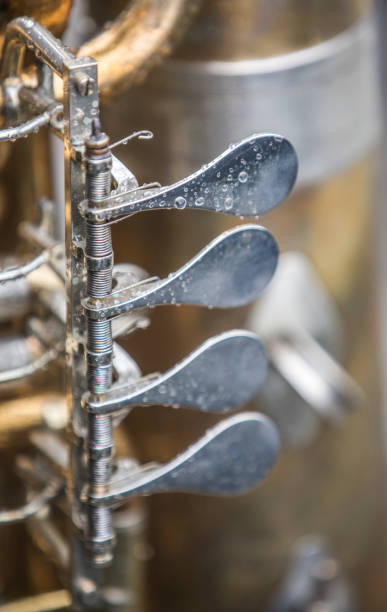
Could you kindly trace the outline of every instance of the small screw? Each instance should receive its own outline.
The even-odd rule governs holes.
[[[79,73],[75,79],[76,87],[78,91],[81,96],[86,96],[90,95],[94,93],[95,87],[95,82],[91,77],[84,73]]]

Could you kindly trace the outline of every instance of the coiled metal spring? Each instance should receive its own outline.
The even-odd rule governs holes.
[[[111,180],[111,176],[110,169],[104,172],[100,172],[96,175],[89,175],[87,185],[88,199],[93,202],[96,203],[104,201],[110,194]]]

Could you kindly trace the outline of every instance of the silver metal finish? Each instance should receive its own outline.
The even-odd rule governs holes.
[[[328,353],[311,337],[306,335],[302,337],[280,337],[269,343],[269,351],[272,362],[278,371],[308,405],[312,406],[323,419],[333,422],[342,420],[345,414],[361,404],[364,399],[364,395],[358,385]]]
[[[164,465],[145,467],[134,473],[111,483],[105,495],[89,491],[89,498],[91,503],[104,505],[121,503],[131,496],[170,491],[180,491],[216,495],[234,495],[246,492],[264,478],[275,463],[279,449],[279,438],[275,427],[267,417],[254,413],[242,413],[224,420],[208,431],[205,436],[172,461]]]
[[[30,501],[21,507],[10,510],[0,510],[0,525],[9,525],[24,521],[29,518],[34,516],[38,513],[63,490],[64,484],[63,479],[59,479],[55,480],[51,480],[44,488],[41,492],[30,494]]]
[[[265,378],[267,363],[261,343],[255,335],[238,329],[210,339],[167,373],[143,377],[135,361],[112,339],[148,325],[146,308],[164,304],[192,304],[232,308],[252,301],[269,283],[277,266],[278,248],[270,232],[256,225],[244,225],[223,233],[178,271],[161,280],[149,276],[139,267],[126,264],[115,267],[110,225],[141,211],[167,208],[206,210],[237,215],[258,215],[275,207],[289,194],[297,174],[297,157],[290,142],[274,134],[253,135],[232,146],[194,174],[166,188],[154,182],[140,186],[131,172],[110,151],[134,138],[150,138],[150,132],[144,129],[110,145],[108,136],[102,132],[99,121],[97,65],[92,58],[76,58],[32,18],[18,18],[9,25],[4,44],[1,72],[3,78],[5,122],[22,121],[26,109],[36,114],[31,120],[0,134],[5,140],[23,135],[45,123],[64,140],[65,164],[65,249],[52,238],[53,230],[47,202],[41,204],[43,214],[41,226],[22,224],[22,236],[42,251],[29,262],[0,272],[0,282],[15,281],[47,262],[63,282],[41,291],[37,301],[47,316],[43,320],[31,311],[26,326],[46,350],[36,360],[20,365],[18,376],[41,367],[63,353],[63,332],[65,332],[66,382],[70,424],[69,449],[59,437],[45,431],[32,436],[31,441],[47,471],[34,473],[34,462],[24,460],[25,477],[41,485],[48,478],[47,490],[12,515],[3,515],[3,521],[25,519],[43,508],[54,484],[69,476],[66,489],[74,529],[71,554],[71,587],[74,609],[94,609],[115,596],[105,587],[101,567],[112,560],[115,534],[112,510],[132,496],[174,490],[221,495],[242,493],[260,482],[274,464],[279,448],[278,434],[271,420],[256,413],[239,414],[215,425],[206,435],[174,460],[163,466],[139,466],[134,459],[115,460],[113,431],[133,405],[185,406],[208,412],[225,412],[249,400]],[[26,46],[39,58],[37,87],[25,87],[19,76]],[[63,80],[63,106],[54,99],[53,71]],[[56,534],[49,528],[47,538],[55,548]],[[10,378],[9,366],[0,376],[0,382]]]
[[[132,406],[163,405],[176,407],[187,407],[208,412],[225,412],[247,403],[264,381],[267,370],[267,361],[262,344],[254,334],[240,330],[234,330],[209,339],[186,358],[162,375],[154,375],[141,379],[126,387],[113,388],[96,401],[90,393],[84,396],[85,406],[89,412],[97,414],[107,414]]]
[[[145,192],[140,189],[114,196],[102,206],[96,207],[87,202],[83,202],[80,208],[84,216],[95,221],[111,220],[138,212],[162,209],[186,209],[205,210],[243,216],[256,216],[270,211],[284,200],[290,192],[296,180],[298,165],[296,153],[290,142],[280,136],[271,134],[251,136],[230,147],[223,153],[188,177],[168,187],[156,190],[149,189]]]
[[[31,49],[34,53],[38,52],[40,56],[49,67],[62,78],[66,70],[68,63],[74,60],[73,54],[65,48],[61,42],[57,39],[45,28],[33,19],[28,17],[19,17],[8,24],[4,44],[2,55],[1,76],[3,80],[10,76],[17,76],[20,70],[23,57],[27,47]]]
[[[22,278],[26,276],[44,264],[48,262],[48,251],[44,251],[46,252],[41,253],[31,260],[25,264],[18,266],[13,267],[0,271],[0,284],[11,280],[16,280]]]
[[[377,46],[374,16],[371,11],[351,27],[330,39],[303,49],[270,57],[222,61],[188,61],[168,59],[149,75],[146,83],[139,90],[134,89],[128,103],[127,119],[139,123],[145,116],[156,133],[158,126],[168,134],[169,146],[154,149],[155,158],[161,154],[173,161],[173,177],[178,177],[190,172],[226,146],[253,132],[267,131],[282,134],[292,142],[299,158],[300,172],[297,185],[303,187],[321,182],[360,161],[381,140],[382,114],[378,97],[378,77]]]
[[[87,295],[93,298],[99,298],[110,294],[112,287],[113,253],[111,239],[111,228],[107,225],[96,225],[87,221],[86,226],[86,236],[85,255],[87,270]],[[96,321],[87,317],[87,378],[88,390],[93,394],[106,392],[112,384],[113,368],[113,348],[112,327],[110,321]],[[94,118],[92,132],[86,143],[86,167],[87,195],[89,200],[99,205],[109,196],[111,187],[111,154],[108,148],[109,141],[107,136],[101,132],[98,120]],[[113,423],[110,416],[97,416],[88,414],[88,480],[95,487],[104,486],[110,479],[112,469],[113,443]],[[88,508],[89,531],[88,536],[94,562],[99,564],[111,561],[111,548],[114,537],[111,514],[104,510]]]
[[[37,357],[20,366],[12,367],[8,366],[6,370],[0,371],[0,384],[22,379],[27,377],[45,368],[48,364],[56,359],[59,354],[59,350],[55,347],[44,352]]]
[[[365,396],[359,386],[339,365],[343,347],[343,331],[340,318],[332,301],[310,261],[301,253],[289,252],[281,255],[276,276],[272,284],[261,300],[254,305],[249,315],[247,327],[262,337],[271,367],[268,385],[261,399],[279,427],[285,442],[300,444],[309,443],[318,431],[320,419],[332,423],[338,423],[352,410],[362,404]],[[292,420],[288,415],[289,393],[292,393]]]
[[[51,268],[62,281],[64,281],[64,250],[63,245],[54,240],[51,234],[52,208],[51,202],[47,201],[40,201],[41,209],[41,219],[40,224],[36,226],[25,222],[20,224],[19,231],[23,239],[30,243],[35,247],[39,248],[41,252],[34,256],[28,261],[24,263],[13,258],[10,265],[5,265],[4,269],[0,270],[0,283],[7,283],[8,281],[15,281],[26,277],[41,267],[46,264]],[[17,285],[13,282],[9,291],[16,290]],[[4,263],[7,264],[7,257]]]
[[[5,38],[1,62],[1,75],[4,93],[6,119],[14,121],[16,116],[18,125],[0,130],[0,141],[15,140],[38,131],[40,127],[49,124],[58,131],[64,127],[61,118],[63,111],[63,105],[55,100],[53,94],[53,75],[48,66],[59,75],[63,76],[65,60],[69,61],[73,57],[54,36],[34,20],[27,17],[21,17],[14,20],[8,25]],[[37,50],[45,65],[39,67],[39,82],[36,90],[24,86],[20,78],[26,47],[31,48],[35,54]],[[32,108],[36,114],[30,119],[20,121],[19,116],[23,117],[23,110]]]
[[[27,276],[45,264],[49,264],[55,272],[59,269],[58,265],[58,261],[63,259],[63,249],[62,245],[56,245],[50,250],[45,250],[24,264],[8,268],[4,270],[0,271],[0,283],[4,283],[8,281],[15,280],[26,277]]]
[[[0,286],[0,321],[6,321],[15,316],[21,316],[26,314],[30,306],[31,298],[31,293],[28,281],[24,278]],[[6,257],[1,260],[1,268],[5,268],[17,264],[14,257],[10,258]]]
[[[9,141],[9,140],[14,141],[20,138],[25,138],[30,135],[37,132],[42,127],[50,123],[53,117],[57,117],[57,116],[61,110],[61,105],[49,111],[45,111],[40,115],[29,120],[18,126],[0,130],[0,142]]]
[[[20,334],[11,334],[2,338],[0,342],[0,374],[10,370],[14,370],[25,367],[33,360],[33,353],[31,349],[31,346],[26,337]]]
[[[273,600],[269,606],[267,612],[356,612],[358,605],[352,589],[337,560],[333,557],[329,548],[323,538],[316,536],[307,536],[297,541],[292,551],[292,555],[287,572]]]
[[[272,235],[265,229],[256,225],[244,225],[225,232],[219,236],[179,270],[161,281],[145,282],[124,289],[116,288],[112,295],[98,300],[87,299],[82,302],[90,317],[97,319],[105,319],[117,316],[136,308],[166,304],[192,304],[219,307],[234,307],[246,304],[259,295],[271,280],[276,268],[278,257],[278,247]]]

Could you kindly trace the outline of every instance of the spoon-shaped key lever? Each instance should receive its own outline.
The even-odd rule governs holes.
[[[109,391],[99,400],[95,399],[95,395],[88,393],[84,396],[84,404],[88,411],[98,414],[108,414],[133,406],[161,404],[168,406],[186,407],[209,412],[225,412],[246,403],[255,393],[264,380],[267,372],[267,362],[263,346],[255,334],[241,330],[235,330],[223,333],[208,340],[186,358],[162,375],[143,379],[124,387]]]
[[[246,304],[257,297],[269,283],[275,271],[278,259],[278,247],[274,238],[266,229],[256,225],[242,225],[221,234],[179,270],[160,281],[139,284],[99,299],[97,304],[93,299],[87,298],[82,302],[92,319],[112,318],[137,308],[169,304],[186,304],[219,307],[234,307]]]
[[[258,413],[247,412],[225,419],[213,427],[200,439],[168,464],[144,466],[134,473],[111,482],[105,492],[89,491],[89,503],[97,505],[113,506],[123,503],[132,496],[162,492],[177,491],[217,495],[233,495],[245,493],[264,479],[275,463],[279,450],[279,437],[276,428],[270,419]]]
[[[172,185],[156,190],[137,190],[113,196],[102,206],[97,207],[85,200],[81,205],[81,211],[90,221],[111,220],[138,212],[161,209],[182,209],[186,208],[219,212],[243,216],[256,216],[270,211],[284,200],[292,189],[296,178],[298,166],[297,156],[293,147],[286,139],[271,133],[251,136],[230,147],[211,162],[186,178]]]

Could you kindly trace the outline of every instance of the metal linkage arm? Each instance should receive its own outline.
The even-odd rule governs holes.
[[[37,57],[38,55],[58,76],[63,76],[65,62],[70,61],[74,58],[73,54],[65,48],[63,44],[56,38],[44,27],[30,17],[18,17],[9,23],[7,27],[2,54],[1,67],[1,79],[3,80],[11,76],[18,76],[21,70],[24,54],[27,47],[33,51]]]
[[[33,133],[37,132],[39,128],[49,124],[53,117],[55,117],[58,113],[58,109],[56,108],[50,111],[46,110],[39,115],[18,125],[0,130],[0,142],[9,141],[13,141],[20,138],[24,138]]]
[[[54,98],[52,82],[52,73],[47,76],[41,74],[37,89],[33,89],[25,86],[21,78],[21,72],[25,51],[28,47],[34,52],[37,58],[42,59],[44,64],[59,75],[63,76],[65,63],[74,57],[49,31],[31,18],[27,17],[19,17],[8,24],[2,53],[0,73],[4,89],[4,106],[7,113],[9,100],[12,119],[15,114],[23,119],[18,125],[13,125],[0,130],[0,141],[13,141],[19,138],[26,137],[45,125],[52,123],[59,129],[58,117],[63,111],[63,105]],[[24,108],[33,108],[36,115],[26,121],[21,110]]]

